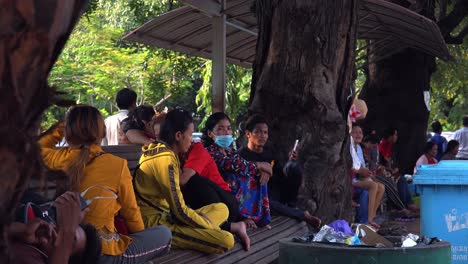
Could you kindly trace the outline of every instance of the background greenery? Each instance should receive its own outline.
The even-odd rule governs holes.
[[[201,117],[202,123],[211,112],[210,98],[211,72],[211,61],[199,58],[188,57],[179,53],[123,41],[122,37],[150,19],[180,5],[177,1],[165,0],[94,0],[86,15],[79,22],[54,68],[49,79],[51,84],[68,93],[69,97],[74,99],[78,102],[95,106],[106,116],[113,114],[118,110],[115,104],[115,96],[118,90],[125,87],[134,89],[138,94],[138,104],[156,104],[165,96],[171,94],[170,98],[162,103],[160,107],[181,107]],[[461,117],[468,112],[468,40],[464,44],[449,47],[455,61],[447,63],[437,60],[437,70],[432,79],[431,116],[430,121],[440,120],[447,130],[454,130],[460,127]],[[227,71],[226,113],[237,123],[246,112],[250,88],[252,70],[228,64]],[[44,114],[43,127],[48,127],[62,117],[66,109],[52,107]],[[358,71],[356,86],[358,92],[366,79],[362,71]],[[357,57],[361,57],[365,51],[360,51]]]

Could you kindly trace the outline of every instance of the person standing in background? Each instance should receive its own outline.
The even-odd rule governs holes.
[[[453,139],[458,141],[459,143],[459,150],[457,156],[456,154],[457,159],[468,160],[468,115],[463,116],[463,127],[455,132],[454,138]]]
[[[109,117],[105,119],[106,132],[106,136],[102,141],[101,145],[119,145],[119,134],[124,132],[121,129],[121,122],[128,117],[129,112],[135,109],[136,107],[137,94],[132,90],[127,88],[123,88],[117,93],[116,100],[117,105],[120,110],[116,114]]]
[[[445,137],[441,136],[442,130],[442,126],[439,121],[434,121],[431,125],[434,134],[431,138],[430,141],[434,142],[438,147],[438,151],[436,157],[437,161],[440,161],[442,156],[445,152],[447,147],[447,140]]]

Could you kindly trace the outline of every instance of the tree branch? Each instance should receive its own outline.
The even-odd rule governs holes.
[[[453,11],[441,20],[438,23],[438,25],[442,34],[442,36],[447,39],[445,40],[450,40],[451,37],[450,34],[468,14],[468,0],[459,0],[454,4]]]
[[[463,40],[466,35],[468,35],[468,26],[465,26],[465,27],[458,35],[454,37],[451,35],[446,36],[445,39],[446,43],[449,44],[454,44],[458,45],[463,43]]]

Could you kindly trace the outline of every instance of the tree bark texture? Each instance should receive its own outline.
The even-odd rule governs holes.
[[[368,108],[368,113],[364,124],[365,130],[369,131],[375,129],[380,136],[386,128],[392,127],[398,129],[398,140],[394,149],[396,153],[396,163],[402,173],[412,174],[417,159],[421,155],[425,142],[429,112],[424,102],[423,91],[429,91],[431,76],[435,69],[435,57],[419,51],[408,48],[383,60],[369,65],[367,71],[367,79],[362,91],[360,97],[366,101]],[[434,4],[432,0],[426,1],[421,13],[427,17],[434,19]],[[408,8],[406,0],[393,1]],[[368,54],[372,54],[372,45],[369,45]]]
[[[57,92],[52,88],[48,86],[47,80],[49,73],[87,2],[83,0],[0,0],[0,94],[0,175],[2,183],[0,187],[0,213],[1,217],[0,230],[2,237],[0,241],[0,259],[8,260],[7,242],[5,236],[5,228],[12,220],[14,209],[28,182],[31,177],[41,177],[43,168],[37,138],[41,117],[45,109],[50,105],[55,103],[60,104],[60,100],[56,96]]]
[[[254,64],[250,105],[250,113],[259,113],[265,116],[269,121],[270,136],[269,140],[276,149],[281,161],[285,161],[296,139],[300,139],[300,160],[304,165],[304,185],[300,193],[300,199],[307,210],[320,217],[326,222],[340,218],[351,219],[351,184],[348,170],[349,164],[349,138],[347,124],[347,115],[351,100],[348,96],[352,93],[356,38],[356,0],[329,0],[325,1],[295,0],[257,0],[254,7],[257,15],[259,31],[256,60]]]

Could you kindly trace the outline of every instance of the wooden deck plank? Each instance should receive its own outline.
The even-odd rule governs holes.
[[[230,257],[223,258],[223,263],[237,263],[242,262],[249,261],[250,258],[264,250],[270,246],[276,245],[280,239],[287,237],[292,233],[296,232],[298,230],[303,228],[304,226],[296,221],[291,219],[292,221],[287,222],[281,226],[277,227],[277,231],[271,230],[275,232],[266,232],[259,237],[252,245],[250,251],[246,254],[236,254]],[[249,263],[254,263],[253,261]]]
[[[304,223],[300,223],[297,221],[283,216],[273,217],[271,230],[261,228],[249,231],[249,235],[251,239],[251,249],[247,253],[238,242],[231,251],[221,255],[213,254],[209,255],[190,250],[174,250],[167,255],[156,259],[148,263],[155,263],[170,264],[174,263],[181,264],[188,263],[186,264],[231,263],[269,263],[274,261],[278,258],[279,252],[278,253],[279,248],[278,241],[283,238],[305,233],[307,229]]]
[[[238,252],[244,252],[242,246],[237,242],[234,247],[234,248],[224,254],[220,255],[212,254],[210,255],[191,250],[187,250],[175,249],[168,254],[162,257],[155,259],[154,263],[168,264],[173,263],[192,263],[192,260],[196,260],[196,263],[201,263],[198,261],[203,260],[202,264],[203,263],[212,263],[218,259],[222,259],[232,254],[236,254]],[[271,225],[274,230],[279,226],[292,220],[285,217],[279,216],[272,219]],[[255,243],[255,240],[258,235],[264,232],[268,232],[267,228],[259,228],[257,229],[249,230],[248,233],[251,238],[252,244]]]
[[[251,241],[251,249],[246,253],[240,243],[236,243],[234,248],[224,254],[205,254],[197,251],[191,250],[173,249],[166,255],[148,262],[150,264],[170,264],[174,263],[179,264],[197,264],[220,263],[224,264],[231,263],[237,263],[246,264],[253,263],[266,264],[275,262],[279,256],[279,246],[278,241],[283,238],[299,235],[302,235],[307,232],[307,228],[304,223],[300,223],[293,219],[282,216],[274,216],[270,224],[273,229],[260,228],[248,231]],[[104,146],[103,149],[105,152],[113,154],[122,158],[127,159],[130,171],[136,168],[141,154],[141,147],[138,145],[120,145],[118,146]]]
[[[279,246],[278,241],[283,238],[288,237],[300,231],[304,233],[306,232],[306,228],[305,224],[300,223],[277,234],[273,236],[271,236],[264,240],[254,245],[258,250],[250,253],[242,259],[235,262],[241,264],[257,263],[261,261],[266,262],[264,263],[269,263],[275,260],[279,255]]]
[[[270,236],[274,233],[280,232],[282,230],[287,226],[284,225],[289,225],[291,220],[297,223],[297,221],[291,219],[283,216],[273,218],[270,224],[272,228],[271,230],[266,229],[265,227],[252,230],[248,233],[250,237],[251,241],[251,248],[249,252],[245,252],[241,244],[240,243],[236,243],[233,249],[226,253],[222,255],[216,255],[216,257],[207,257],[203,258],[206,262],[202,263],[218,263],[218,260],[220,260],[224,263],[230,263],[224,261],[229,261],[230,256],[235,256],[249,254],[252,252],[252,249],[255,244],[261,241],[266,237]]]

